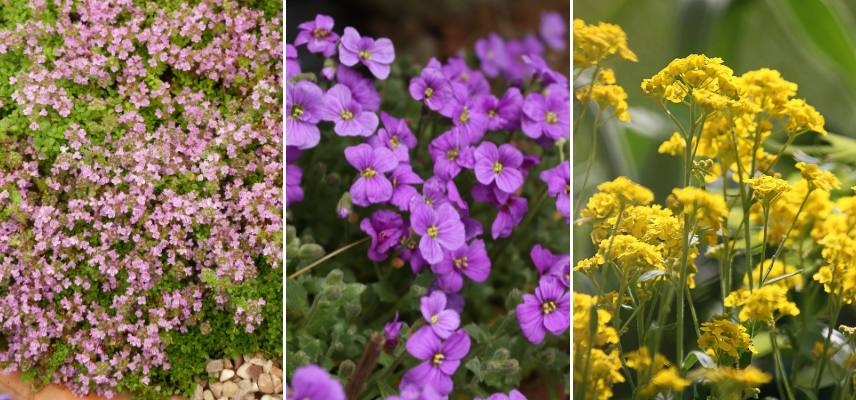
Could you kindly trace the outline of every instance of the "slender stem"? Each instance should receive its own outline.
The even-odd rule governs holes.
[[[775,157],[771,163],[763,172],[766,173],[773,168],[773,167],[779,160],[784,153],[785,149],[792,143],[794,139],[798,134],[791,135],[789,134],[785,144],[780,148]]]
[[[732,130],[731,135],[736,162],[738,169],[739,190],[743,213],[743,221],[745,252],[746,266],[746,273],[748,276],[750,291],[754,291],[754,283],[751,275],[752,269],[751,235],[749,223],[749,209],[751,204],[751,200],[747,194],[744,182],[744,174],[737,148],[738,143],[734,132]]]
[[[799,216],[807,202],[813,190],[814,189],[809,189],[806,195],[796,213],[790,225],[787,230],[771,260],[770,268],[766,272],[762,279],[761,283],[759,286],[763,284],[769,274],[772,270],[774,263],[779,256],[792,230],[795,226]]]
[[[837,322],[842,306],[839,296],[833,296],[835,303],[833,307],[832,317],[827,327],[828,332],[827,333],[822,350],[820,364],[815,375],[813,383],[813,391],[819,396],[820,384],[824,369],[828,358],[827,355],[834,327]]]
[[[352,400],[356,400],[362,391],[371,372],[375,368],[376,362],[385,343],[385,337],[383,333],[379,332],[373,332],[365,346],[364,351],[355,371],[346,387],[346,391],[347,399]]]
[[[597,129],[600,117],[600,112],[595,117],[592,127],[592,144],[584,175],[583,182],[579,194],[576,196],[577,200],[575,208],[572,217],[575,219],[579,212],[586,194],[591,172],[597,152],[598,134]]]
[[[776,366],[776,370],[778,371],[782,381],[788,400],[794,400],[794,395],[792,391],[790,383],[782,361],[777,342],[777,330],[775,326],[772,326],[770,333],[771,337],[771,341],[774,359]]]
[[[338,249],[319,259],[297,271],[288,277],[288,279],[294,279],[318,265],[335,256],[353,247],[358,245],[371,239],[370,237],[365,237],[361,239],[344,246]]]
[[[768,238],[768,229],[769,221],[770,205],[767,200],[762,201],[763,215],[762,245],[761,260],[759,271],[758,284],[759,289],[763,284],[766,279],[766,274],[762,275],[764,268]],[[774,260],[771,260],[770,267],[771,271],[774,265]],[[750,280],[754,278],[752,273],[750,273]],[[782,244],[785,243],[783,239]]]

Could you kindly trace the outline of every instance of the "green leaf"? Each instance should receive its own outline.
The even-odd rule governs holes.
[[[697,362],[701,364],[705,368],[712,368],[716,367],[716,362],[707,354],[698,350],[694,350],[689,353],[685,358],[683,363],[682,370],[687,371]]]
[[[842,75],[847,77],[852,87],[856,87],[856,48],[853,41],[853,28],[849,21],[843,19],[842,15],[847,15],[838,10],[834,0],[789,0],[779,1],[768,0],[768,4],[777,16],[784,17],[786,24],[797,29],[801,34],[793,35],[794,39],[804,41],[820,55],[822,60],[831,66],[839,70]]]
[[[289,279],[286,283],[286,302],[287,306],[286,308],[287,318],[297,318],[303,315],[308,309],[307,293],[301,284],[295,280]]]

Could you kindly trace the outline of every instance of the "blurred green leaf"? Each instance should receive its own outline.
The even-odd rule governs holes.
[[[856,47],[854,47],[853,37],[854,29],[845,22],[829,0],[793,0],[775,1],[767,0],[771,8],[780,15],[785,14],[788,22],[802,34],[794,35],[795,38],[808,42],[822,57],[826,61],[842,73],[853,87],[856,88]]]

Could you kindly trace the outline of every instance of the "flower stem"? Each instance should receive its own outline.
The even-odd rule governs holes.
[[[368,236],[344,246],[315,261],[292,274],[293,275],[288,276],[288,279],[294,279],[318,265],[335,256],[351,248],[371,239]]]
[[[771,338],[771,342],[775,364],[776,370],[778,371],[786,393],[788,400],[794,400],[794,395],[792,391],[790,383],[783,364],[780,352],[778,347],[777,340],[777,330],[775,326],[773,326],[770,332]]]

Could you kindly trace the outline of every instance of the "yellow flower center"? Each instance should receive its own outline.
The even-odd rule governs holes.
[[[570,192],[570,184],[566,184],[563,191],[564,194],[569,194]]]
[[[436,238],[437,237],[439,232],[437,227],[432,225],[427,230],[427,235],[432,238]]]
[[[430,320],[432,324],[436,324],[439,320],[439,319],[438,315],[432,315]]]
[[[312,33],[313,37],[317,39],[323,38],[327,36],[329,33],[329,31],[325,29],[320,28],[316,28]]]
[[[341,112],[340,115],[341,118],[346,121],[352,120],[354,117],[353,113],[349,111],[346,110]]]
[[[365,50],[360,50],[358,54],[361,59],[366,60],[370,60],[371,58],[371,54],[369,51]]]
[[[449,150],[446,155],[447,160],[453,161],[456,160],[459,153],[459,149],[457,148],[453,148]]]
[[[400,145],[400,141],[398,137],[398,136],[393,135],[390,139],[390,146],[394,149],[395,149]]]
[[[496,110],[491,109],[491,110],[488,111],[488,116],[491,118],[495,117],[497,113]]]
[[[468,73],[464,72],[461,72],[459,75],[462,80],[466,82],[469,81],[470,77]]]
[[[424,96],[426,99],[430,99],[432,97],[433,93],[433,88],[429,87],[426,87],[424,91]]]
[[[442,363],[445,357],[442,353],[436,353],[432,358],[432,363],[433,365],[438,366]]]
[[[429,198],[425,197],[427,198],[424,198],[424,203],[427,205],[432,205],[433,203],[433,201]]]
[[[541,306],[543,314],[547,315],[553,312],[557,309],[557,306],[555,302],[552,301],[548,301],[541,304],[543,305]]]
[[[294,105],[291,110],[290,114],[291,118],[296,120],[300,120],[304,112],[304,110],[302,106],[298,105]]]
[[[465,107],[461,113],[459,117],[460,122],[464,123],[468,122],[468,121],[470,117],[470,113],[467,107]]]
[[[545,121],[550,124],[554,124],[558,122],[558,118],[557,114],[551,111],[547,111],[545,115]]]
[[[497,175],[503,171],[504,167],[499,161],[495,161],[493,165],[493,171],[495,175]]]
[[[368,167],[361,171],[361,176],[365,178],[372,178],[377,175],[377,174],[376,170],[370,167]]]
[[[454,264],[454,268],[458,270],[463,270],[467,268],[468,266],[468,259],[466,256],[464,257],[454,259],[453,264]]]

